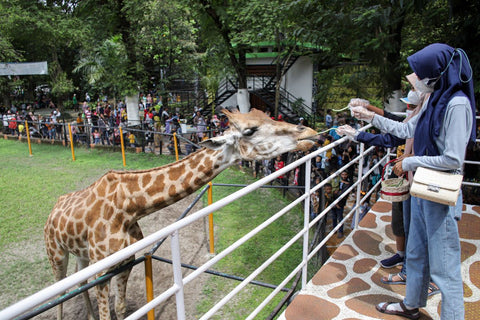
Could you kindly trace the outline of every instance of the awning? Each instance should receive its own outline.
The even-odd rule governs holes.
[[[48,75],[48,66],[46,61],[41,62],[37,62],[19,63],[0,63],[0,76],[19,75]]]

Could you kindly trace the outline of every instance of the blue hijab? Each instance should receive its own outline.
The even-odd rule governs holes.
[[[439,155],[435,141],[439,135],[448,103],[454,96],[464,96],[469,99],[472,111],[473,119],[473,123],[470,138],[470,142],[475,143],[476,135],[476,109],[472,76],[472,70],[467,57],[464,51],[460,49],[455,49],[445,44],[436,43],[430,45],[410,56],[407,59],[412,69],[420,79],[430,78],[431,79],[438,78],[425,110],[421,115],[416,127],[414,138],[414,149],[415,155],[421,156],[426,155],[432,156]]]

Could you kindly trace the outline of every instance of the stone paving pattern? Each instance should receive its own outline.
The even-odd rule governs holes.
[[[395,251],[395,242],[391,227],[391,203],[380,199],[360,223],[358,229],[350,233],[326,263],[300,292],[279,318],[280,320],[367,319],[407,319],[402,317],[387,315],[376,311],[375,305],[384,301],[402,301],[405,291],[405,285],[387,285],[380,282],[381,277],[393,273],[400,271],[400,267],[385,269],[379,265],[379,261],[392,255]],[[467,320],[480,320],[480,205],[463,205],[463,217],[458,223],[460,235],[462,251],[461,255],[464,284],[464,297]],[[421,309],[421,319],[440,319],[441,293],[429,298],[426,308]]]

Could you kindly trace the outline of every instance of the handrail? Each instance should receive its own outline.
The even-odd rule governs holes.
[[[269,257],[255,270],[222,299],[203,315],[200,319],[207,319],[226,304],[272,262],[296,242],[303,237],[303,257],[301,261],[292,271],[256,308],[246,319],[253,319],[287,284],[298,272],[302,271],[302,288],[306,286],[308,262],[349,218],[353,216],[357,225],[359,218],[359,209],[363,202],[373,193],[379,182],[362,197],[360,195],[361,184],[382,162],[390,157],[390,152],[383,158],[364,175],[361,169],[361,164],[365,155],[373,151],[375,147],[371,147],[364,151],[361,143],[361,152],[357,157],[315,186],[309,186],[310,171],[305,169],[305,192],[248,233],[210,259],[191,273],[183,277],[179,241],[179,230],[210,214],[267,184],[303,164],[310,164],[315,157],[328,150],[347,141],[344,137],[305,156],[263,178],[256,181],[216,202],[189,215],[96,263],[91,265],[56,283],[0,311],[0,319],[11,319],[18,316],[55,297],[80,283],[129,258],[137,252],[153,245],[158,241],[168,236],[172,237],[172,264],[174,272],[174,284],[168,288],[162,293],[133,313],[126,319],[138,319],[173,295],[176,295],[177,305],[177,319],[185,319],[183,287],[208,270],[212,266],[238,248],[265,228],[288,212],[296,206],[303,203],[305,208],[304,224],[303,228]],[[356,182],[349,187],[349,192],[357,189],[357,199],[351,210],[335,228],[315,247],[309,251],[308,240],[309,231],[328,213],[331,208],[349,194],[347,191],[327,207],[314,219],[309,219],[310,196],[347,168],[358,163],[359,167],[359,176]],[[372,125],[367,125],[359,130],[367,130]]]

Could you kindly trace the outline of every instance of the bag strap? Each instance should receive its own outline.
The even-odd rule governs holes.
[[[382,170],[382,174],[381,176],[383,182],[384,180],[384,176],[386,167],[393,162],[395,162],[399,159],[396,158],[391,160],[386,163]],[[398,178],[400,178],[404,176],[405,176],[406,180],[408,180],[408,175],[406,175],[404,174],[406,173],[402,174],[403,175]]]

